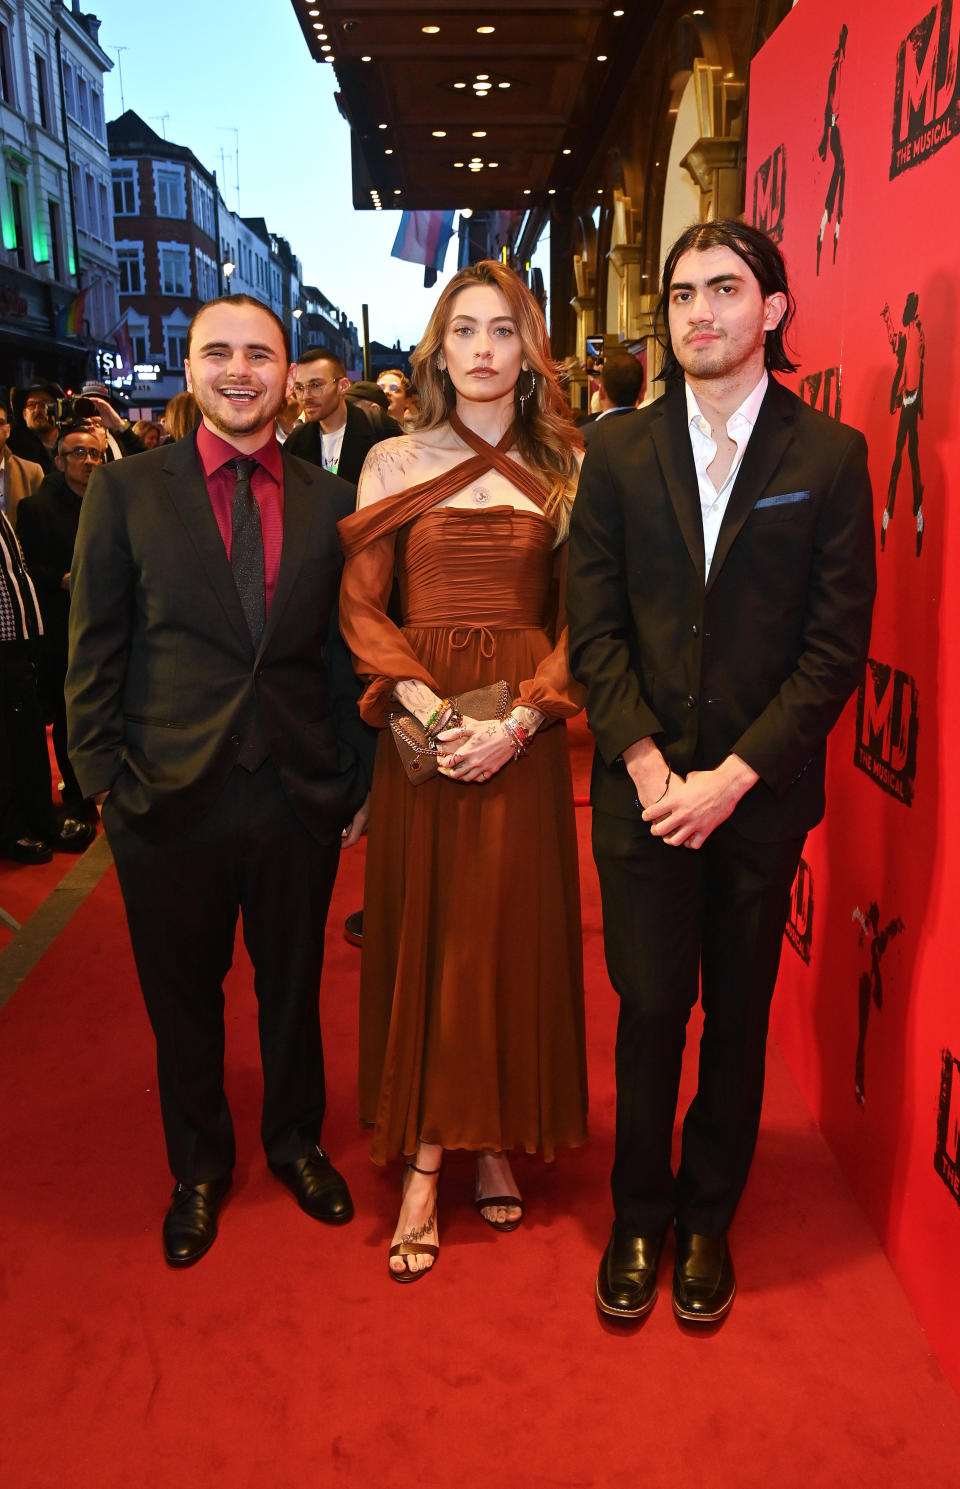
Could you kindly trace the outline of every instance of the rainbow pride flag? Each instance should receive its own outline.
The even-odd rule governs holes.
[[[83,290],[66,306],[61,308],[57,313],[57,334],[61,336],[81,336],[83,332],[83,322],[85,303],[87,291]]]

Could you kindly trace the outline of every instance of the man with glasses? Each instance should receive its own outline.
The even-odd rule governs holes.
[[[302,355],[297,365],[294,389],[304,422],[294,429],[286,441],[285,450],[327,470],[356,485],[365,458],[370,448],[387,435],[374,429],[363,410],[348,403],[345,396],[350,384],[341,360],[322,348],[309,348]]]
[[[62,800],[69,813],[82,818],[89,810],[68,758],[64,689],[68,648],[67,637],[70,602],[70,574],[81,506],[91,474],[105,458],[96,433],[84,425],[64,425],[59,438],[54,470],[46,476],[36,493],[22,500],[17,510],[16,531],[39,599],[45,632],[45,654],[41,677],[42,695],[53,722],[53,744],[62,780]]]
[[[63,397],[62,391],[56,384],[33,380],[24,390],[14,390],[13,399],[14,418],[8,446],[17,456],[40,465],[45,474],[55,469],[55,458],[58,435],[58,426],[56,417],[58,400]]]

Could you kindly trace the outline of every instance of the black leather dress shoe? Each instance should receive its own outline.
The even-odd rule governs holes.
[[[713,1323],[724,1317],[732,1305],[736,1290],[734,1270],[725,1235],[707,1236],[687,1231],[678,1226],[676,1234],[676,1255],[673,1288],[673,1306],[677,1317],[688,1321]]]
[[[163,1223],[163,1245],[165,1258],[169,1265],[176,1267],[190,1266],[197,1261],[209,1250],[217,1236],[217,1218],[223,1199],[231,1186],[232,1176],[227,1174],[218,1179],[202,1182],[192,1186],[178,1182],[173,1192],[172,1202]]]
[[[36,865],[50,862],[53,856],[52,851],[46,843],[29,835],[24,835],[14,840],[8,841],[0,849],[0,855],[21,864]]]
[[[347,916],[344,923],[344,936],[348,943],[359,947],[363,946],[363,911],[362,909]]]
[[[311,1154],[286,1164],[269,1164],[271,1171],[291,1190],[300,1206],[311,1217],[329,1224],[340,1224],[352,1219],[354,1212],[352,1200],[345,1180],[332,1165],[325,1151],[317,1146]]]
[[[60,824],[54,840],[54,847],[62,852],[81,853],[90,845],[96,836],[96,829],[91,823],[68,815]]]
[[[638,1320],[651,1310],[657,1298],[657,1270],[664,1237],[639,1237],[619,1229],[615,1222],[598,1270],[596,1282],[596,1301],[600,1310],[609,1316]]]

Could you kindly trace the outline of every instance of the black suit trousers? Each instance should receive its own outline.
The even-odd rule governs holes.
[[[244,941],[254,967],[263,1080],[261,1136],[268,1159],[279,1164],[305,1156],[319,1140],[326,1100],[318,999],[326,917],[339,859],[339,840],[320,844],[301,824],[284,793],[275,767],[269,759],[254,774],[235,767],[213,805],[176,840],[155,845],[131,830],[107,798],[103,819],[119,876],[141,988],[156,1039],[159,1093],[170,1167],[176,1179],[189,1184],[217,1178],[231,1170],[235,1159],[234,1130],[224,1090],[224,979],[232,961],[238,913],[242,916]]]
[[[616,1052],[617,1124],[612,1188],[616,1220],[633,1235],[660,1235],[672,1220],[700,1234],[719,1235],[729,1226],[747,1178],[756,1143],[763,1096],[767,1028],[791,886],[806,836],[767,844],[748,840],[728,821],[715,830],[699,850],[670,846],[653,836],[638,812],[634,820],[595,810],[592,841],[600,880],[607,967],[620,1002]],[[680,1166],[674,1178],[671,1149],[687,1023],[700,987],[704,1017],[697,1090],[684,1119]]]

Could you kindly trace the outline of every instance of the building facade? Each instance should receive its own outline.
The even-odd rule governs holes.
[[[113,65],[99,44],[99,20],[80,11],[78,0],[68,6],[51,0],[0,0],[0,377],[0,383],[9,387],[43,375],[69,388],[98,373],[101,352],[108,346],[118,315],[118,269],[113,240],[109,161],[103,109],[103,76]]]

